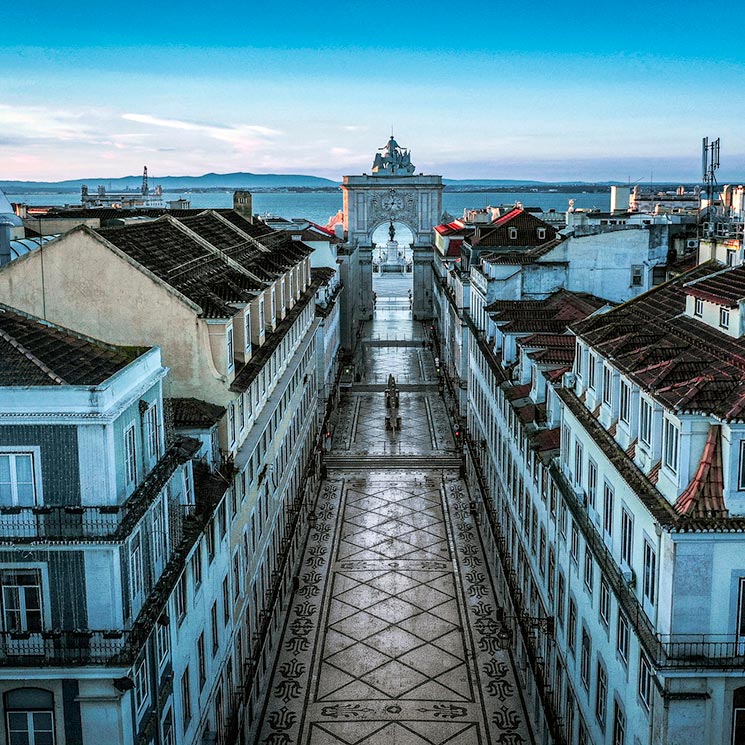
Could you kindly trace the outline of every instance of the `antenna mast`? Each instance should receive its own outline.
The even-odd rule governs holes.
[[[716,172],[720,165],[720,137],[710,143],[708,137],[704,137],[702,147],[702,163],[703,179],[706,189],[707,199],[707,203],[710,208],[714,200],[714,193],[716,185]]]

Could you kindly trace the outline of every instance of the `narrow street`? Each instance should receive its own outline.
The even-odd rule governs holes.
[[[343,394],[316,515],[270,685],[259,742],[268,745],[468,745],[533,743],[510,653],[499,648],[492,581],[478,531],[469,508],[469,497],[458,470],[459,461],[431,353],[422,342],[422,324],[412,321],[405,294],[389,301],[381,292],[379,280],[376,318],[364,330],[358,359],[363,378]],[[400,388],[401,432],[386,431],[384,387],[389,373],[395,376]]]

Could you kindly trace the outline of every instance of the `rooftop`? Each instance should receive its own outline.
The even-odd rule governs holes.
[[[711,287],[714,282],[721,297],[737,295],[745,271],[740,267],[722,271],[720,263],[707,262],[606,313],[573,324],[573,329],[579,337],[612,362],[615,367],[670,410],[682,413],[698,413],[711,415],[721,420],[745,421],[745,339],[735,339],[704,323],[684,314],[685,302],[691,284]],[[695,282],[711,278],[712,282]]]
[[[0,386],[46,386],[61,385],[94,386],[102,383],[131,362],[146,350],[133,347],[119,347],[107,344],[13,309],[0,303]]]
[[[173,424],[176,429],[186,428],[208,429],[215,425],[224,416],[226,408],[195,398],[171,398],[166,400],[170,403],[173,415]]]

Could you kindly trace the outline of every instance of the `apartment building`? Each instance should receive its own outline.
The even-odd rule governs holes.
[[[491,299],[489,274],[492,257],[482,253],[479,265],[456,269],[449,275],[451,314],[463,331],[459,375],[465,435],[466,468],[475,498],[473,508],[494,551],[503,604],[501,637],[514,646],[525,675],[526,694],[544,723],[546,741],[581,743],[743,742],[743,583],[742,490],[741,347],[744,269],[711,261],[618,307],[597,296],[560,291],[529,299]]]
[[[3,741],[9,743],[151,742],[156,729],[164,742],[174,742],[175,715],[180,703],[172,681],[186,627],[193,626],[198,607],[191,588],[184,588],[180,578],[227,486],[215,471],[192,460],[200,454],[200,442],[164,431],[162,387],[167,372],[157,348],[112,346],[0,305],[0,598],[2,618],[0,672]],[[205,583],[202,598],[212,590]]]
[[[339,340],[339,276],[333,268],[310,268],[311,249],[290,235],[276,232],[233,211],[204,212],[93,230],[82,225],[0,269],[0,296],[20,307],[119,345],[159,344],[170,373],[163,385],[175,430],[199,440],[201,457],[227,471],[226,496],[217,506],[179,582],[185,602],[199,602],[200,612],[184,621],[184,641],[173,664],[173,685],[180,695],[173,711],[172,742],[248,742],[262,687],[288,597],[293,588],[294,568],[303,544],[319,476],[320,443],[327,402],[333,399]],[[220,588],[219,599],[196,592],[207,583]],[[167,742],[162,730],[155,740]]]

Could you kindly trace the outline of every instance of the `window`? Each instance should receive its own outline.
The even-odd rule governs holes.
[[[630,423],[630,396],[631,394],[629,385],[621,380],[620,388],[619,419],[627,425]]]
[[[639,287],[643,286],[643,265],[632,265],[631,270],[631,287]]]
[[[720,308],[719,321],[719,326],[725,329],[729,329],[730,312],[728,308]]]
[[[601,730],[605,732],[605,724],[607,704],[607,672],[602,664],[599,660],[597,663],[597,681],[595,707],[595,715]]]
[[[148,450],[148,455],[150,459],[157,459],[160,455],[159,420],[157,404],[153,403],[147,410],[145,414],[145,422]]]
[[[603,528],[605,533],[608,537],[612,537],[613,531],[614,503],[614,492],[612,487],[606,482],[604,482],[604,496],[603,501],[604,505],[603,518]]]
[[[244,320],[244,340],[245,342],[244,347],[246,352],[251,352],[251,334],[250,311],[250,307],[246,305]]]
[[[511,228],[508,228],[508,235],[510,240],[516,240],[518,236],[518,232],[517,228],[513,227],[509,227]]]
[[[231,371],[234,367],[234,351],[233,330],[232,326],[227,327],[226,341],[227,369]]]
[[[259,335],[264,333],[265,320],[264,313],[264,300],[263,298],[259,302],[258,321],[258,325]]]
[[[646,539],[644,541],[644,563],[643,586],[644,597],[648,600],[651,605],[654,605],[656,597],[656,555],[654,549]]]
[[[581,653],[580,666],[580,674],[582,685],[589,692],[590,682],[591,646],[591,640],[585,628],[583,626],[582,633]]]
[[[156,652],[158,665],[161,667],[165,664],[168,655],[170,644],[170,627],[168,618],[165,614],[158,619],[156,626]]]
[[[694,302],[694,316],[698,317],[702,317],[704,308],[703,300],[696,298]]]
[[[545,240],[546,238],[546,228],[540,227],[538,228],[537,229],[537,236],[538,240]]]
[[[134,688],[135,708],[136,712],[140,713],[149,697],[148,675],[146,654],[142,654],[135,664]]]
[[[214,532],[215,528],[214,524],[211,520],[207,526],[205,534],[205,538],[207,551],[208,561],[210,563],[214,560],[215,554],[215,545]]]
[[[167,537],[165,527],[164,504],[160,499],[155,505],[153,509],[152,534],[153,560],[158,568],[162,567],[163,562],[167,551]]]
[[[131,425],[125,430],[124,437],[125,481],[128,486],[135,483],[137,474],[136,469],[136,447],[135,426]]]
[[[573,520],[571,535],[570,552],[570,556],[572,560],[575,564],[578,564],[579,554],[579,533],[578,529],[576,525]]]
[[[187,607],[186,602],[186,587],[187,581],[186,576],[186,572],[183,572],[179,578],[178,582],[175,589],[174,606],[175,604],[175,613],[178,621],[181,622],[185,616]]]
[[[599,612],[599,616],[602,623],[608,630],[609,627],[611,602],[610,589],[605,577],[601,576],[600,583]]]
[[[639,696],[646,709],[649,710],[651,706],[652,682],[652,676],[650,664],[643,652],[640,652],[639,679]]]
[[[41,572],[37,569],[16,569],[14,570],[1,570],[0,575],[0,581],[2,585],[2,609],[3,631],[8,632],[40,632],[43,627],[43,618]]]
[[[628,662],[629,646],[630,637],[629,634],[629,622],[619,609],[618,616],[616,647],[619,657],[626,666]]]
[[[564,623],[564,614],[566,586],[565,578],[563,573],[559,570],[558,578],[558,582],[556,598],[556,619],[559,625],[563,627]]]
[[[664,424],[664,446],[663,448],[665,465],[674,473],[677,473],[678,466],[679,446],[679,431],[676,425],[669,419],[665,417]]]
[[[577,607],[574,599],[570,597],[568,609],[567,636],[567,646],[570,652],[574,656],[576,653],[576,636],[577,614]]]
[[[630,567],[632,563],[633,545],[633,517],[629,511],[624,507],[622,507],[621,514],[621,561]]]
[[[739,582],[738,607],[737,612],[737,632],[738,636],[745,637],[745,577],[740,577]]]
[[[745,490],[745,439],[740,442],[739,464],[738,473],[738,490]],[[0,484],[0,490],[2,487]]]
[[[223,602],[223,620],[225,625],[229,624],[231,614],[229,586],[229,577],[226,575],[223,580],[222,586]]]
[[[596,386],[596,358],[594,354],[590,353],[589,355],[588,370],[588,388],[594,390]]]
[[[161,741],[162,745],[175,745],[175,736],[173,728],[173,720],[171,708],[168,708],[162,722],[161,730],[162,734]]]
[[[55,741],[54,713],[54,698],[51,692],[37,688],[20,688],[6,692],[4,698],[7,729],[7,745],[54,745]]]
[[[35,482],[35,473],[34,454],[26,452],[15,452],[11,453],[0,453],[0,506],[33,506],[37,504],[37,492]]]
[[[190,694],[189,666],[187,665],[182,675],[181,682],[182,723],[184,732],[186,732],[192,716],[192,708]]]
[[[235,442],[236,437],[235,418],[235,410],[234,403],[230,402],[228,406],[228,434],[229,442],[232,446]]]
[[[205,651],[204,632],[202,631],[197,640],[198,679],[199,692],[203,689],[205,683],[207,678],[206,671],[206,658]]]
[[[593,591],[593,579],[594,567],[592,555],[589,546],[585,545],[585,552],[584,575],[584,584],[589,594],[592,595]]]
[[[237,601],[239,597],[241,585],[240,578],[240,561],[239,552],[237,550],[233,556],[232,562],[233,566],[233,600]]]
[[[625,714],[621,708],[617,700],[614,700],[614,720],[612,745],[625,745],[625,741],[626,721]]]
[[[575,440],[575,456],[574,471],[575,485],[582,486],[583,468],[583,447],[579,440]]]
[[[640,410],[639,437],[640,441],[647,445],[651,445],[652,415],[652,406],[648,401],[642,398],[640,401]]]
[[[596,508],[597,478],[597,465],[592,459],[588,459],[588,490],[587,494],[588,500],[588,504],[594,511]]]
[[[213,658],[219,649],[219,639],[218,616],[217,601],[214,601],[212,605],[210,614],[211,622],[211,632],[212,650]]]
[[[201,541],[198,543],[190,561],[192,574],[194,594],[196,594],[200,587],[202,582],[202,546]]]
[[[133,536],[129,543],[130,563],[130,579],[131,597],[134,600],[142,594],[144,588],[143,567],[143,559],[140,533],[139,530]]]
[[[613,405],[612,404],[613,371],[605,365],[603,368],[603,391],[602,393],[603,403],[609,406]]]
[[[186,462],[183,472],[184,490],[184,499],[186,504],[195,504],[192,477],[192,473],[191,462]]]

